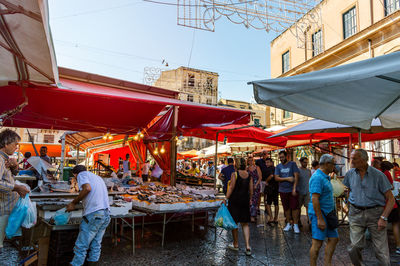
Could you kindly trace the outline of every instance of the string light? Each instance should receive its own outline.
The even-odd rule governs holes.
[[[111,132],[108,132],[102,137],[104,141],[111,140],[113,139],[113,136],[109,133]]]
[[[136,134],[133,138],[136,142],[139,138],[140,137]]]
[[[161,155],[162,154],[165,153],[165,149],[163,144],[160,150]]]
[[[359,149],[360,147],[357,143],[354,147],[355,149]]]
[[[145,138],[144,137],[144,134],[139,130],[138,134],[141,139]]]
[[[157,145],[154,151],[155,156],[156,155],[160,154],[159,153]]]

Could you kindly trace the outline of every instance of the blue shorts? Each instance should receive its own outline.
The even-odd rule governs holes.
[[[315,214],[309,214],[309,217],[311,221],[312,231],[312,238],[315,239],[323,241],[324,240],[327,238],[338,238],[338,233],[337,229],[332,230],[327,228],[327,226],[323,231],[318,228],[317,218]],[[323,218],[326,224],[326,220],[324,216]]]

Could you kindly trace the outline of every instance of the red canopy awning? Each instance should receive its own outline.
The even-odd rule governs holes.
[[[318,140],[323,141],[321,140],[343,143],[349,143],[351,135],[351,139],[352,143],[358,143],[358,133],[315,133],[313,134],[301,134],[297,135],[285,136],[289,141],[302,140]],[[361,138],[362,142],[376,141],[380,140],[389,139],[395,139],[400,138],[400,131],[387,131],[389,132],[372,133],[374,134],[362,133]],[[279,137],[272,137],[268,139],[281,138]]]
[[[221,127],[213,127],[196,129],[184,130],[184,135],[213,140],[215,140],[217,132],[223,130],[230,130],[228,131],[220,132],[218,136],[218,141],[223,141],[226,136],[228,142],[253,142],[266,144],[275,146],[284,147],[288,139],[284,137],[276,138],[268,138],[273,135],[273,134],[262,129],[256,127],[252,127],[236,129],[247,125],[228,125]]]
[[[246,111],[216,107],[192,103],[169,98],[152,95],[135,91],[120,89],[94,84],[90,84],[78,81],[61,79],[62,84],[61,88],[31,84],[25,88],[15,85],[11,85],[0,87],[0,114],[15,108],[25,101],[24,91],[29,104],[21,111],[4,121],[4,125],[17,127],[68,130],[91,132],[107,132],[125,134],[131,133],[135,134],[138,130],[142,129],[168,105],[174,105],[179,107],[184,115],[181,126],[192,128],[218,124],[222,125],[233,123],[248,123],[250,116],[250,112]]]

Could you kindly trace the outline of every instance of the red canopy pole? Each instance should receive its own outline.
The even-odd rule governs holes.
[[[216,136],[215,149],[214,166],[214,189],[216,189],[216,183],[217,179],[216,172],[217,168],[218,154],[218,137],[219,133],[217,130]]]
[[[348,156],[348,160],[350,163],[350,159],[352,151],[352,133],[350,133],[349,142],[348,152],[349,152]]]
[[[178,107],[174,105],[173,109],[173,113],[172,130],[172,137],[170,141],[171,145],[170,146],[170,157],[171,161],[170,174],[170,185],[175,187],[176,183],[176,170],[177,152],[176,137],[177,133],[178,113]]]

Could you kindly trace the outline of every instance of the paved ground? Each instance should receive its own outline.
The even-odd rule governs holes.
[[[245,256],[244,251],[244,242],[240,231],[240,252],[228,250],[227,245],[232,241],[231,234],[219,228],[215,239],[214,229],[206,230],[196,227],[195,233],[191,233],[191,224],[171,224],[167,225],[166,246],[162,249],[160,243],[160,236],[153,232],[162,230],[158,225],[149,226],[142,241],[139,230],[137,230],[136,241],[137,239],[136,256],[131,256],[131,245],[129,241],[122,239],[118,246],[114,247],[109,237],[104,238],[102,255],[100,265],[230,265],[309,265],[309,259],[308,253],[311,243],[311,236],[308,228],[303,228],[302,233],[297,235],[292,232],[283,232],[283,221],[278,225],[273,226],[265,225],[263,214],[259,222],[264,225],[258,228],[255,224],[251,224],[251,236],[252,256]],[[347,225],[339,228],[340,240],[333,258],[333,265],[351,265],[346,249],[349,242],[349,234]],[[4,251],[0,256],[0,265],[16,265],[22,256],[7,242]],[[366,265],[377,265],[373,252],[370,240],[367,244],[363,254]],[[400,265],[400,257],[394,253],[393,239],[390,233],[390,242],[392,258],[392,265]],[[322,248],[318,264],[322,265]],[[306,219],[303,215],[303,225]]]
[[[119,265],[242,265],[309,265],[309,257],[308,252],[311,245],[311,237],[308,228],[304,228],[301,234],[297,235],[292,232],[283,232],[284,225],[282,221],[279,225],[258,227],[253,223],[251,227],[251,236],[252,256],[245,256],[244,238],[240,234],[240,252],[228,250],[227,245],[232,242],[231,234],[218,228],[216,240],[213,229],[203,234],[199,231],[192,235],[189,223],[184,227],[180,225],[171,225],[168,231],[167,244],[163,250],[159,244],[160,237],[146,236],[137,250],[137,254],[133,257],[129,255],[131,246],[126,242],[126,247],[104,248],[101,265],[114,265],[117,261]],[[349,243],[348,226],[339,228],[341,239],[334,254],[333,265],[351,265],[346,249]],[[377,265],[373,251],[369,240],[363,254],[366,265]],[[400,265],[400,257],[393,252],[392,265]],[[318,265],[322,265],[323,252],[322,248]],[[264,217],[262,215],[261,219],[263,224]],[[140,241],[140,235],[137,240]]]

